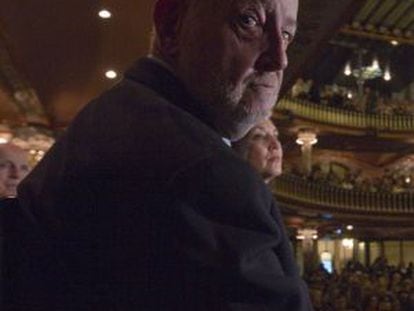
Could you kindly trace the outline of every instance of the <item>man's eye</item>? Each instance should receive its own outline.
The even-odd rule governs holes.
[[[283,31],[282,34],[283,40],[289,43],[293,40],[293,35],[287,31]]]
[[[242,14],[241,16],[240,14],[239,20],[240,24],[245,28],[252,28],[257,26],[260,24],[257,18],[249,14]]]

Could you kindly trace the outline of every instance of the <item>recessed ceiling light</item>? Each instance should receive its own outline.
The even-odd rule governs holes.
[[[98,12],[99,17],[101,17],[103,19],[108,19],[112,17],[112,14],[109,10],[103,9]]]
[[[350,231],[354,229],[353,225],[349,225],[345,228],[348,230],[350,230]]]
[[[112,70],[108,70],[107,72],[106,70],[105,76],[109,79],[113,79],[117,78],[118,75],[116,71]]]
[[[396,46],[400,43],[396,40],[391,40],[390,43],[394,46]]]

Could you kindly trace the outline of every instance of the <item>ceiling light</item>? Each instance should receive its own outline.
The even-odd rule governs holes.
[[[118,75],[116,71],[112,70],[108,70],[107,72],[106,70],[105,76],[109,79],[113,79],[117,78]]]
[[[400,43],[396,40],[391,40],[390,43],[394,46],[396,46]]]
[[[411,179],[408,175],[405,179],[405,181],[408,185],[411,181]]]
[[[372,68],[372,69],[376,70],[380,69],[379,62],[377,58],[374,58],[371,66]]]
[[[383,78],[385,81],[390,81],[392,78],[389,68],[387,68],[384,73]]]
[[[98,12],[98,16],[102,18],[103,19],[108,19],[112,17],[112,14],[109,10],[103,9]]]
[[[346,76],[350,76],[352,73],[351,66],[349,62],[348,62],[345,67],[344,72],[344,73]]]
[[[353,225],[347,225],[346,229],[350,231],[354,229]]]
[[[7,125],[0,124],[0,144],[6,144],[12,139],[13,135],[10,129]]]
[[[299,145],[313,145],[317,143],[318,141],[316,134],[313,130],[307,129],[301,129],[298,134],[298,138],[296,139],[296,143]]]

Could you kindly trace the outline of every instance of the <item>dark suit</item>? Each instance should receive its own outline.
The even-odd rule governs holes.
[[[49,262],[36,279],[39,290],[24,302],[26,306],[38,304],[56,310],[309,310],[307,291],[298,274],[283,224],[270,192],[251,168],[237,157],[210,125],[210,115],[203,105],[192,100],[178,80],[167,70],[152,60],[142,59],[127,73],[123,81],[85,107],[62,137],[19,188],[19,202],[22,212],[40,234],[32,262],[47,257]],[[12,301],[26,299],[25,294]]]

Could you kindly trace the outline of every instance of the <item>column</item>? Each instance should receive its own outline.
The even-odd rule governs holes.
[[[299,131],[297,141],[296,139],[297,144],[301,145],[302,159],[302,171],[303,175],[308,176],[310,175],[312,167],[312,146],[317,143],[317,140],[315,131],[311,129],[303,129]]]
[[[385,245],[384,240],[382,240],[379,242],[380,252],[380,256],[383,258],[385,258]]]
[[[358,254],[359,256],[359,240],[355,239],[354,239],[352,259],[354,260],[352,261],[358,261],[359,257]]]
[[[370,253],[370,241],[365,241],[365,266],[368,267],[369,267],[371,262]]]
[[[317,233],[316,229],[311,229],[305,228],[307,229],[302,229],[298,230],[298,238],[302,240],[303,260],[304,275],[307,276],[316,269],[319,263],[317,249],[317,244],[315,240]],[[316,249],[316,254],[315,252]]]
[[[405,241],[401,240],[399,242],[399,249],[400,253],[399,251],[400,256],[399,256],[400,258],[399,263],[401,267],[404,267],[405,266],[404,253],[404,242]]]

